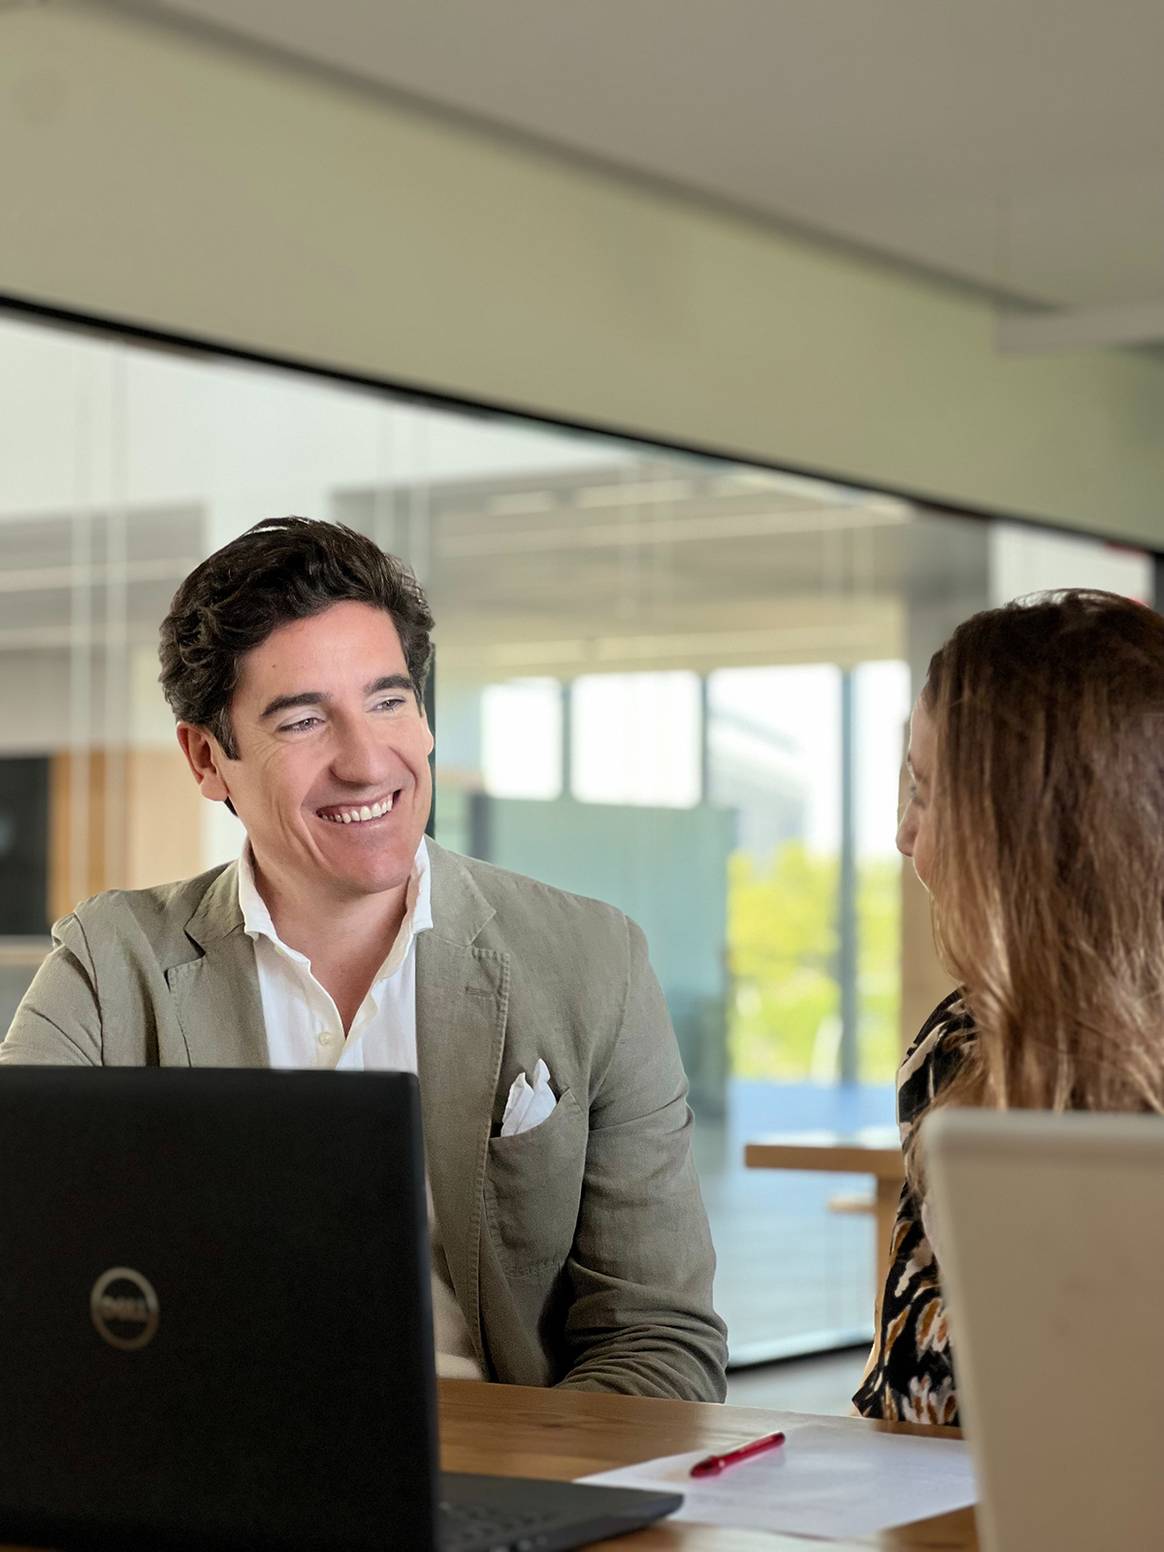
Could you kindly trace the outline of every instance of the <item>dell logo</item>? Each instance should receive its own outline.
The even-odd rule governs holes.
[[[148,1280],[138,1272],[128,1267],[113,1267],[104,1272],[94,1283],[90,1296],[90,1311],[94,1326],[103,1339],[112,1346],[126,1351],[147,1346],[157,1332],[159,1321],[159,1307],[156,1292]]]

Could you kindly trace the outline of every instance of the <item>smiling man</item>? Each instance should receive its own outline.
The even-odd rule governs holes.
[[[664,1003],[639,931],[616,910],[446,851],[423,834],[431,806],[431,732],[422,706],[433,619],[409,569],[348,528],[294,517],[260,523],[203,562],[179,588],[161,631],[162,686],[177,719],[178,739],[205,798],[230,804],[247,832],[239,861],[170,887],[97,895],[53,927],[54,944],[0,1047],[0,1062],[411,1070],[419,1074],[429,1183],[435,1335],[441,1372],[525,1384],[560,1384],[691,1399],[723,1399],[725,1333],[710,1304],[714,1259],[692,1159],[686,1084]]]

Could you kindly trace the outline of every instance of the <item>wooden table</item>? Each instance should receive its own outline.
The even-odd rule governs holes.
[[[710,1452],[741,1443],[778,1427],[780,1415],[772,1411],[593,1393],[536,1389],[446,1380],[440,1382],[442,1465],[448,1470],[566,1480],[659,1456],[690,1450]],[[977,1552],[973,1510],[964,1509],[862,1540],[826,1541],[727,1528],[662,1522],[636,1534],[600,1544],[635,1552],[809,1552],[815,1548],[846,1552],[873,1547],[901,1552]],[[817,1422],[843,1429],[873,1429],[957,1438],[956,1430],[843,1418],[817,1418]]]
[[[769,1135],[748,1143],[745,1148],[745,1165],[750,1168],[796,1170],[873,1175],[875,1184],[874,1202],[877,1262],[875,1284],[878,1300],[889,1263],[889,1254],[904,1173],[899,1137],[895,1129],[877,1128],[850,1134],[823,1132]]]

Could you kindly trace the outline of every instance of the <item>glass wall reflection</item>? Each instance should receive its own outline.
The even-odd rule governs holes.
[[[293,511],[345,520],[409,560],[427,587],[436,617],[436,832],[442,843],[622,907],[645,928],[692,1082],[701,1169],[721,1260],[718,1293],[737,1360],[861,1338],[868,1330],[875,1273],[872,1218],[861,1210],[861,1180],[745,1172],[742,1144],[760,1132],[856,1129],[893,1122],[892,1077],[902,1049],[940,989],[920,901],[893,848],[904,727],[929,654],[965,614],[1032,588],[1091,583],[1149,598],[1150,559],[1089,541],[933,513],[877,493],[481,414],[471,415],[208,357],[170,355],[0,319],[0,1026],[4,1025],[43,951],[49,921],[95,890],[182,878],[237,854],[242,833],[226,810],[202,802],[180,759],[156,678],[156,629],[177,583],[199,559],[258,519]]]

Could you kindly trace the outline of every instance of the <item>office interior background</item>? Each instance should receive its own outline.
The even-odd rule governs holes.
[[[872,1218],[842,1211],[853,1181],[744,1171],[743,1140],[761,1132],[892,1125],[896,1060],[944,985],[929,940],[924,900],[893,846],[905,724],[931,652],[967,613],[1043,587],[1101,585],[1153,603],[1164,471],[1164,219],[1146,198],[1164,124],[1136,90],[1159,16],[1136,4],[1136,47],[1084,4],[1045,7],[984,5],[972,19],[906,3],[806,17],[800,7],[622,8],[469,7],[333,7],[191,4],[18,6],[0,13],[0,191],[10,219],[0,265],[0,875],[0,1025],[44,956],[48,923],[88,893],[184,877],[238,854],[242,833],[226,810],[202,802],[182,764],[156,680],[156,630],[176,584],[199,559],[259,518],[294,511],[346,521],[411,561],[436,612],[436,835],[444,844],[624,907],[646,930],[691,1080],[699,1163],[721,1261],[717,1295],[738,1364],[868,1337],[875,1277]],[[1092,113],[1068,90],[1087,70]]]

